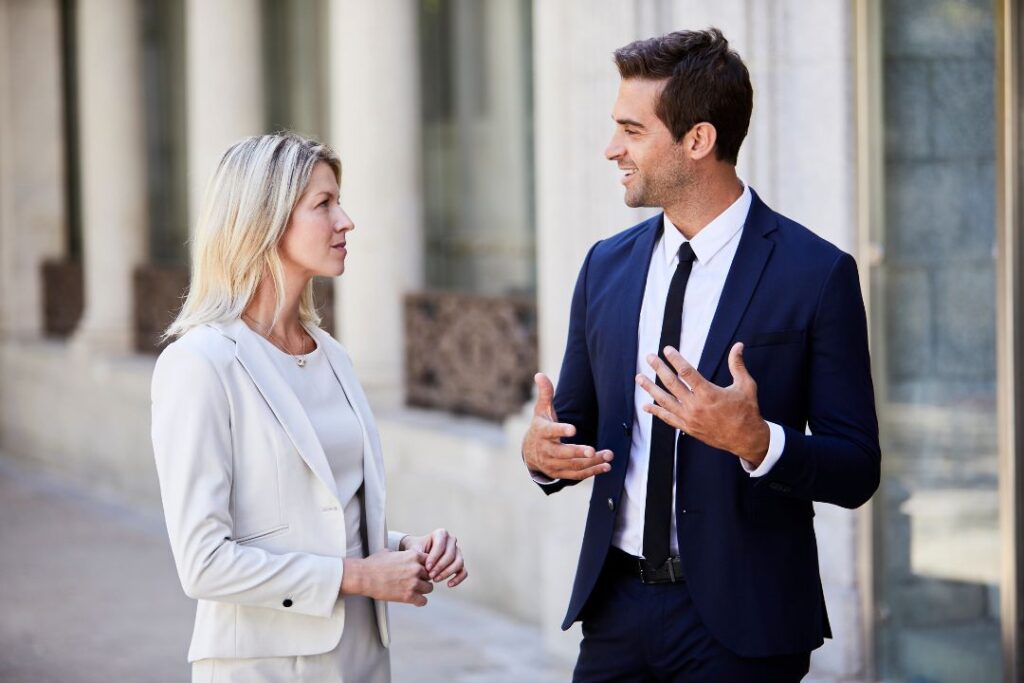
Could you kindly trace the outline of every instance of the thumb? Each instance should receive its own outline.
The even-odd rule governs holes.
[[[728,364],[734,384],[746,381],[750,376],[743,359],[743,352],[744,346],[742,342],[738,342],[731,348],[728,359]]]
[[[550,379],[543,373],[538,373],[533,377],[538,390],[538,395],[534,410],[535,416],[543,417],[556,422],[557,420],[553,406],[553,400],[554,388]]]

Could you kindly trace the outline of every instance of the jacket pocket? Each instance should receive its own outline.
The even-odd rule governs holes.
[[[244,536],[234,539],[235,543],[239,545],[247,544],[259,540],[265,539],[282,534],[289,529],[289,525],[285,524],[255,533]]]

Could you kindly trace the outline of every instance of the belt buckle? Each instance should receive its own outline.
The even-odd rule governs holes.
[[[637,562],[639,570],[640,579],[643,584],[651,585],[664,582],[660,575],[664,566],[660,568],[656,568],[643,558],[639,558]]]

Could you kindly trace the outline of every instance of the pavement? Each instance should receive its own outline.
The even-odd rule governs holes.
[[[104,499],[67,480],[0,458],[0,683],[107,683],[111,681],[149,683],[189,681],[186,657],[195,604],[183,594],[176,577],[163,523],[158,515]],[[396,604],[391,607],[393,642],[391,646],[393,683],[551,683],[571,680],[571,667],[544,655],[539,629],[435,591],[426,609]]]

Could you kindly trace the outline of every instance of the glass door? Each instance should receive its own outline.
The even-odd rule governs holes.
[[[1000,435],[997,406],[1002,382],[1011,381],[997,374],[997,150],[995,14],[992,0],[880,0],[877,26],[881,83],[880,127],[870,134],[883,137],[878,166],[881,173],[879,219],[872,235],[878,256],[869,273],[883,461],[883,482],[874,500],[875,657],[880,678],[889,681],[1000,681],[1003,677],[1000,592],[1003,554],[1009,552],[1000,529]]]

